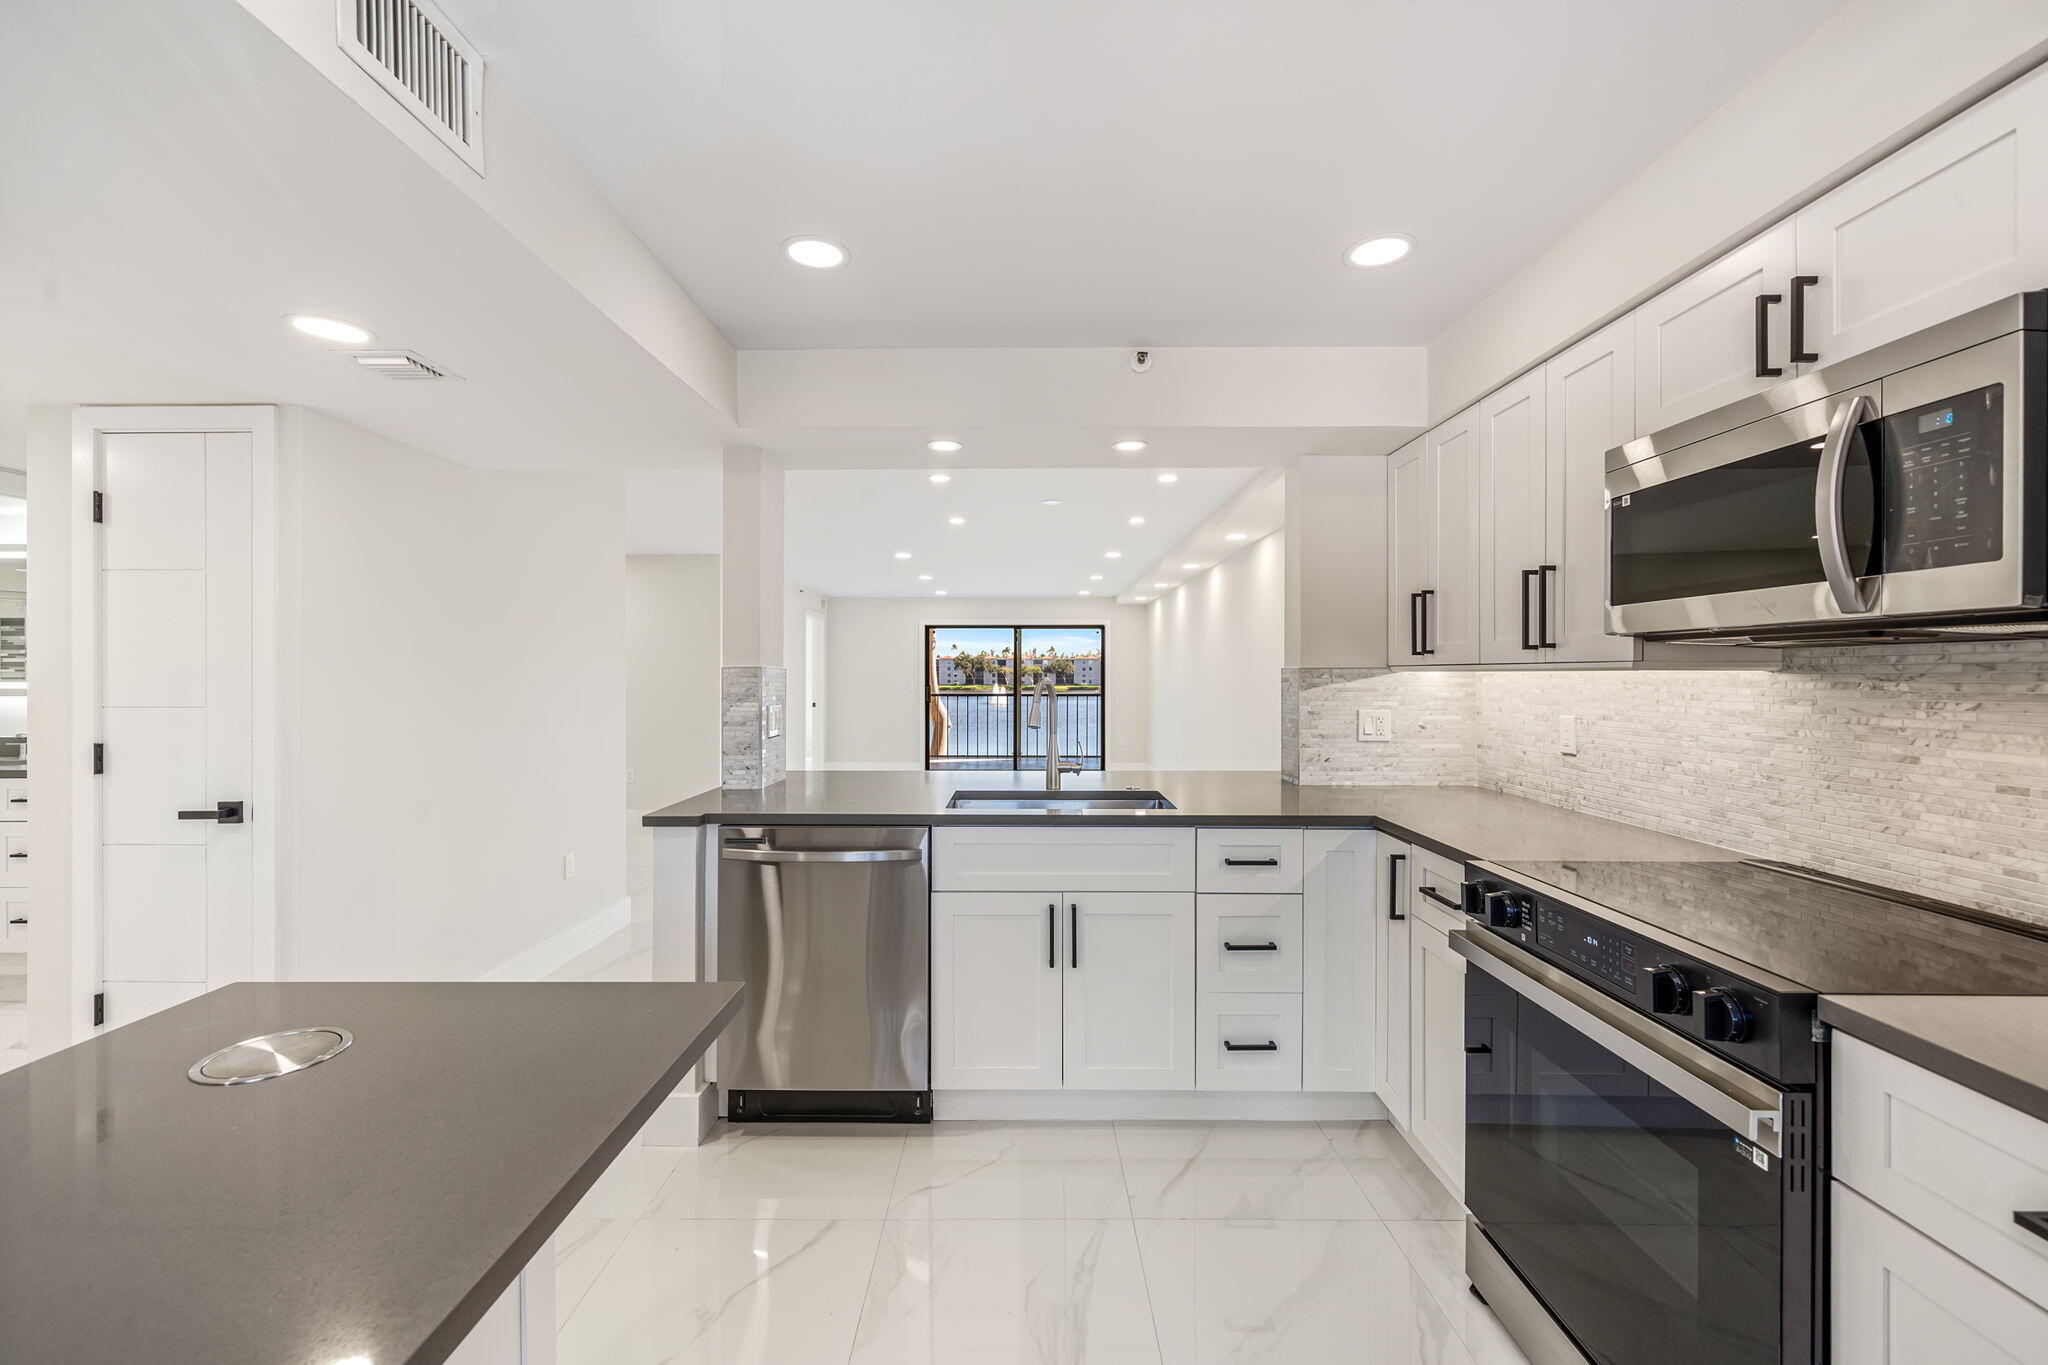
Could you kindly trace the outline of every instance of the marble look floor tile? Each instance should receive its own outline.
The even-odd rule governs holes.
[[[907,1152],[922,1152],[936,1159],[1115,1159],[1120,1155],[1115,1127],[1109,1123],[937,1121],[927,1125],[908,1126],[904,1129]]]
[[[555,1236],[555,1299],[557,1324],[565,1323],[635,1226],[635,1219],[610,1219],[573,1214],[557,1230]]]
[[[1013,1155],[938,1157],[913,1143],[906,1145],[887,1214],[891,1219],[1117,1219],[1131,1216],[1122,1163],[1113,1153],[1102,1157],[1036,1157]]]
[[[1457,1198],[1440,1182],[1391,1125],[1381,1120],[1361,1123],[1323,1126],[1359,1186],[1364,1190],[1381,1218],[1390,1221],[1463,1219],[1465,1210]]]
[[[864,1365],[1161,1365],[1132,1223],[1113,1220],[890,1220],[883,1229],[851,1359]]]
[[[1522,1365],[1524,1358],[1492,1311],[1471,1294],[1464,1266],[1466,1223],[1461,1220],[1389,1222],[1387,1227],[1427,1291],[1433,1296],[1466,1348],[1480,1365]]]
[[[1115,1125],[1118,1148],[1126,1158],[1234,1157],[1276,1159],[1300,1159],[1333,1154],[1331,1140],[1321,1127],[1313,1123],[1274,1123],[1252,1122],[1219,1123],[1121,1122]]]
[[[626,1147],[586,1193],[572,1215],[600,1219],[634,1219],[644,1215],[683,1157],[685,1148],[634,1143]]]
[[[1298,1159],[1267,1159],[1234,1157],[1128,1158],[1122,1163],[1134,1217],[1177,1219],[1295,1220],[1304,1218],[1378,1220],[1379,1213],[1336,1156],[1326,1153]]]
[[[1462,1344],[1384,1226],[1377,1221],[1250,1222],[1203,1220],[1138,1221],[1137,1234],[1162,1355],[1175,1365],[1240,1365],[1245,1362],[1333,1365],[1337,1362],[1373,1362],[1377,1365],[1465,1365]]]
[[[641,1220],[634,1225],[558,1334],[558,1365],[835,1365],[848,1359],[881,1228],[878,1221],[768,1220]]]
[[[823,1133],[798,1125],[789,1130],[757,1134],[749,1129],[722,1127],[705,1146],[680,1149],[676,1167],[650,1208],[650,1217],[662,1219],[707,1218],[879,1219],[886,1213],[905,1146],[900,1135],[892,1133]]]

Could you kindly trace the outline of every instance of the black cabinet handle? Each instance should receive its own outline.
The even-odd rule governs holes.
[[[1781,302],[1784,296],[1777,294],[1759,294],[1755,300],[1755,377],[1774,377],[1782,375],[1782,368],[1769,366],[1768,361],[1768,338],[1769,326],[1768,311],[1771,306]]]
[[[1807,288],[1819,283],[1819,277],[1811,275],[1799,275],[1790,280],[1790,300],[1789,323],[1790,328],[1789,361],[1796,363],[1813,363],[1819,360],[1818,354],[1805,350],[1805,305]]]
[[[1423,656],[1433,655],[1436,651],[1430,646],[1429,625],[1429,615],[1430,599],[1435,596],[1436,590],[1422,590],[1417,594],[1420,608],[1420,648],[1417,652]]]
[[[18,917],[9,919],[10,925],[25,925],[30,921],[25,917]]]
[[[1247,1044],[1232,1043],[1226,1040],[1223,1044],[1224,1048],[1227,1052],[1276,1052],[1280,1049],[1277,1041],[1268,1041],[1263,1043]]]
[[[25,852],[12,852],[7,855],[9,858],[26,859],[29,855]]]
[[[1531,610],[1531,583],[1540,577],[1540,571],[1536,569],[1520,570],[1521,585],[1520,618],[1521,648],[1525,650],[1538,650],[1541,646],[1532,639],[1530,626]]]
[[[2048,1240],[2048,1211],[2019,1211],[2014,1213],[2014,1222],[2021,1227],[2039,1237]]]
[[[1056,937],[1056,903],[1050,903],[1047,908],[1047,931],[1048,969],[1057,970]]]
[[[1422,599],[1420,592],[1411,592],[1409,596],[1410,613],[1409,617],[1410,633],[1410,649],[1411,657],[1418,657],[1422,654],[1421,633],[1419,618],[1419,612]]]
[[[196,820],[215,821],[221,824],[244,824],[244,803],[240,801],[220,801],[214,810],[186,811],[180,810],[176,817],[181,820]]]
[[[1222,945],[1227,952],[1277,952],[1280,946],[1275,942],[1270,942],[1255,944],[1241,944],[1226,942]]]
[[[1421,895],[1446,907],[1463,913],[1463,906],[1461,902],[1446,896],[1431,886],[1423,886],[1418,888]]]
[[[1559,572],[1558,565],[1539,565],[1538,598],[1538,642],[1544,648],[1558,648],[1558,642],[1551,637],[1551,627],[1550,596],[1552,576]]]
[[[1390,854],[1388,860],[1389,871],[1388,886],[1388,919],[1393,920],[1403,920],[1407,918],[1399,909],[1400,865],[1406,860],[1407,854]]]
[[[1070,950],[1072,967],[1077,969],[1079,965],[1078,904],[1073,902],[1070,906]]]
[[[1489,1044],[1469,1044],[1465,1046],[1464,1050],[1467,1055],[1491,1055],[1493,1050]]]
[[[1223,861],[1224,865],[1230,867],[1241,867],[1264,866],[1277,867],[1281,861],[1277,858],[1235,858],[1225,857]]]
[[[8,799],[8,804],[24,804],[28,803],[28,797],[13,797]]]

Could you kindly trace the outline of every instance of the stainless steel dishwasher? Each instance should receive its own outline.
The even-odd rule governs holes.
[[[930,1120],[928,830],[922,827],[770,826],[721,829],[717,878],[716,979],[746,984],[741,1014],[717,1043],[717,1074],[729,1119],[822,1119],[921,1122]]]

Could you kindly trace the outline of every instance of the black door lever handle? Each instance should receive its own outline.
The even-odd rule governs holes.
[[[221,824],[240,824],[245,822],[243,801],[219,801],[214,810],[180,811],[176,814],[179,820],[200,820],[215,821]]]

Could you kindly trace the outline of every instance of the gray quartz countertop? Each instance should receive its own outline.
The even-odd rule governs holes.
[[[1841,995],[1821,997],[1819,1012],[1823,1022],[2048,1123],[2048,996],[1900,995]]]
[[[211,1365],[329,1365],[354,1358],[382,1365],[429,1365],[447,1358],[736,1012],[737,984],[669,983],[251,983],[231,985],[0,1076],[0,1360],[11,1362],[204,1361]],[[336,1024],[354,1031],[354,1046],[317,1067],[255,1084],[213,1088],[188,1081],[186,1069],[213,1049],[275,1029]]]
[[[1042,792],[1043,774],[996,772],[845,771],[792,773],[786,781],[765,789],[726,788],[709,791],[645,815],[649,827],[745,823],[990,825],[1039,823],[1123,826],[1135,824],[1377,827],[1456,859],[1514,860],[1567,859],[1722,861],[1742,856],[1724,849],[1496,792],[1470,787],[1318,786],[1291,784],[1272,773],[1115,770],[1066,780],[1067,792],[1133,788],[1158,790],[1176,805],[1174,810],[1102,813],[948,810],[946,804],[954,790]]]

